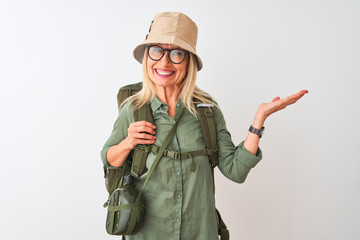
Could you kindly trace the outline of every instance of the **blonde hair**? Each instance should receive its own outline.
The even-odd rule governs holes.
[[[179,97],[186,108],[191,113],[197,118],[197,112],[195,108],[195,103],[202,103],[211,104],[217,106],[217,104],[213,101],[211,96],[207,93],[196,86],[197,67],[196,60],[194,55],[190,53],[189,61],[188,66],[188,71],[186,75],[181,84]],[[139,92],[134,95],[129,97],[127,100],[129,100],[133,107],[133,110],[140,109],[143,105],[148,104],[154,99],[155,95],[155,85],[149,77],[147,70],[147,58],[148,56],[147,51],[145,51],[142,63],[143,67],[143,87]],[[196,102],[193,100],[196,99]],[[128,101],[124,101],[124,103]]]

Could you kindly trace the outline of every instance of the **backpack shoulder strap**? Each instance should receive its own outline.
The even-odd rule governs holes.
[[[134,150],[132,159],[131,170],[130,174],[137,179],[142,174],[144,170],[146,165],[146,161],[149,151],[149,145],[138,145]],[[120,108],[121,104],[129,97],[135,94],[141,90],[143,85],[141,81],[137,83],[128,85],[121,87],[117,95],[118,108]],[[150,104],[147,104],[140,108],[134,111],[133,114],[135,122],[138,121],[145,120],[149,122],[153,123],[153,119],[151,111]]]
[[[130,172],[130,165],[128,162],[124,162],[126,163],[122,166],[118,168],[108,168],[108,167],[104,165],[104,170],[105,184],[110,196],[116,188],[122,186],[124,176],[129,174]],[[138,82],[138,83],[128,85],[121,87],[117,95],[117,98],[118,108],[120,108],[121,104],[129,97],[133,95],[142,89],[142,82]],[[104,205],[105,208],[108,205],[109,199]]]
[[[199,103],[195,106],[199,115],[200,119],[201,126],[205,141],[206,148],[211,149],[213,154],[208,156],[212,169],[212,174],[214,190],[214,196],[215,194],[214,168],[218,165],[218,152],[217,135],[214,106],[210,104]],[[216,208],[216,214],[218,229],[218,233],[220,237],[220,240],[229,240],[229,232],[218,210]]]
[[[138,145],[135,147],[132,161],[131,170],[131,175],[136,179],[143,174],[144,170],[145,170],[146,162],[148,155],[151,150],[151,145],[147,145],[143,144],[142,145]],[[133,113],[135,122],[136,121],[140,121],[144,120],[153,123],[152,111],[150,105],[151,104],[144,104],[140,109],[136,110]]]
[[[153,123],[153,119],[152,112],[150,104],[145,104],[139,109],[134,110],[133,114],[134,118],[134,121],[140,121],[144,120],[149,122],[152,123]]]
[[[228,231],[227,227],[222,219],[220,214],[218,210],[216,208],[216,213],[218,225],[218,235],[220,236],[220,240],[229,240],[230,238],[229,229]]]
[[[138,82],[138,83],[127,85],[120,88],[118,94],[117,93],[117,98],[118,108],[120,108],[121,104],[129,97],[135,94],[142,89],[142,82]]]
[[[207,148],[212,150],[212,155],[209,155],[209,160],[212,168],[215,168],[218,164],[218,152],[217,135],[214,108],[215,107],[211,104],[198,103],[197,105],[196,103],[196,108],[199,115],[200,121],[201,126],[205,141],[206,147]]]

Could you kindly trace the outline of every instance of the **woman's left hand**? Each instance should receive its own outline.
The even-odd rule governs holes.
[[[274,113],[285,108],[289,105],[293,104],[299,100],[301,98],[309,91],[306,90],[302,90],[302,91],[287,97],[281,99],[280,97],[276,97],[269,103],[261,103],[256,114],[260,116],[260,118],[263,118],[263,122],[269,116]]]
[[[254,128],[261,129],[267,117],[276,112],[285,108],[289,105],[293,104],[306,94],[309,91],[305,90],[302,90],[302,91],[282,99],[279,97],[275,97],[272,102],[268,103],[261,103],[256,114],[252,125]],[[258,148],[260,138],[255,134],[254,134],[250,132],[249,133],[246,139],[245,138],[244,146],[248,151],[254,155],[256,155]]]

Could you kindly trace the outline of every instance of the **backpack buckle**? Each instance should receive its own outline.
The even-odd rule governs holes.
[[[213,117],[213,114],[211,110],[210,109],[206,109],[205,111],[204,109],[204,115],[207,117]]]
[[[150,152],[150,148],[152,148],[147,145],[137,145],[135,148],[135,149],[143,152],[146,153]]]
[[[164,151],[164,155],[177,160],[180,159],[181,153],[173,151],[167,149]]]
[[[214,148],[213,149],[213,154],[214,154],[218,153],[219,149],[218,147]]]
[[[211,165],[212,168],[216,168],[214,167],[218,166],[219,161],[218,158],[218,154],[219,148],[217,147],[218,148],[213,148],[212,151],[212,161],[210,161]]]

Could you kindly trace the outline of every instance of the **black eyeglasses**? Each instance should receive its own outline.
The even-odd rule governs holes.
[[[148,56],[154,61],[159,61],[164,55],[166,50],[167,52],[168,50],[168,56],[171,62],[175,64],[179,64],[183,62],[185,59],[186,54],[190,53],[189,52],[181,49],[169,49],[163,48],[157,45],[148,45],[147,48],[148,52]]]

